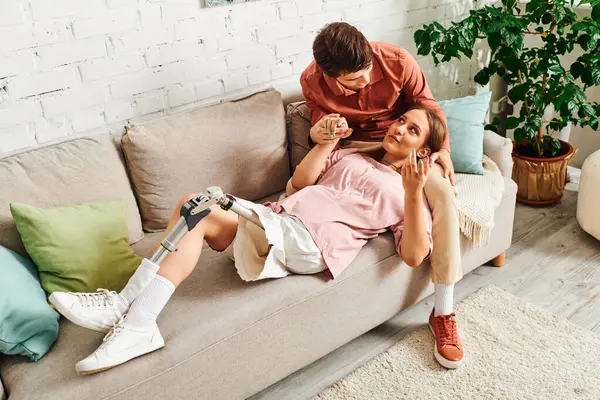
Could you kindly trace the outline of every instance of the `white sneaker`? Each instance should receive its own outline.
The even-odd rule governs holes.
[[[124,317],[109,331],[98,349],[88,357],[78,362],[75,367],[77,374],[86,375],[104,371],[116,366],[124,363],[132,359],[164,347],[164,341],[159,331],[157,324],[155,323],[147,327],[137,327],[122,321]]]
[[[93,293],[61,292],[55,292],[50,295],[49,300],[55,307],[59,313],[72,322],[83,327],[93,330],[106,333],[117,323],[129,307],[123,299],[116,292],[103,289],[98,289],[98,291]]]

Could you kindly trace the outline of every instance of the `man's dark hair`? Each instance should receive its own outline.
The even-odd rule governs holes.
[[[337,22],[326,25],[320,32],[315,39],[313,45],[313,55],[318,66],[322,69],[325,74],[336,78],[342,75],[359,71],[367,68],[371,65],[373,58],[373,51],[371,46],[363,34],[357,28],[347,23],[341,22]]]

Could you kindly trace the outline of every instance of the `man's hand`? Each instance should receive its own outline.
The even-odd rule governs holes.
[[[443,174],[444,178],[449,178],[450,182],[454,187],[455,181],[454,169],[451,158],[450,154],[447,150],[443,149],[435,153],[430,156],[430,167],[433,167],[434,163],[437,162],[442,166],[443,170]]]
[[[319,144],[329,144],[340,139],[350,136],[353,130],[349,128],[346,119],[337,114],[329,114],[320,119],[310,130],[310,136],[314,143]]]
[[[420,160],[417,162],[416,152],[414,149],[409,155],[409,159],[402,167],[401,171],[402,179],[402,183],[406,194],[410,195],[422,192],[428,177],[430,167],[427,161]]]

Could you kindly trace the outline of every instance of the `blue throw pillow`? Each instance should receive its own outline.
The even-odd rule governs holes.
[[[466,173],[483,175],[484,171],[482,164],[485,119],[487,114],[491,97],[491,91],[477,95],[443,101],[438,102],[444,113],[448,122],[451,156],[455,171],[459,173]]]
[[[58,337],[59,325],[58,326],[59,314],[51,308],[47,301],[46,294],[41,285],[36,267],[31,261],[4,247],[0,246],[0,353],[12,355],[23,355],[33,361],[37,361],[47,353]]]

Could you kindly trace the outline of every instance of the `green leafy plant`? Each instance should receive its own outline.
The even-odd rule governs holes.
[[[480,39],[487,40],[490,50],[490,63],[474,76],[475,82],[485,86],[496,73],[510,88],[506,96],[514,104],[523,103],[519,115],[510,117],[501,122],[497,117],[485,128],[496,132],[500,129],[514,129],[514,137],[520,153],[542,158],[557,155],[561,143],[550,135],[552,131],[559,131],[570,123],[598,130],[600,123],[600,103],[589,101],[584,92],[588,87],[600,85],[600,0],[582,0],[577,3],[591,5],[591,17],[579,18],[572,8],[576,0],[532,0],[524,6],[516,0],[501,0],[495,4],[472,10],[467,18],[445,27],[438,23],[427,24],[415,32],[414,38],[420,55],[432,55],[436,66],[453,58],[472,57],[476,41]],[[572,52],[579,47],[583,53],[569,67],[561,64],[561,57]],[[548,122],[541,119],[548,106],[553,106],[557,116]],[[526,46],[525,35],[536,35],[540,44],[535,46]]]

